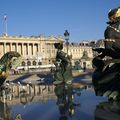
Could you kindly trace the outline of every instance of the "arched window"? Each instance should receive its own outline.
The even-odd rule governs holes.
[[[36,61],[33,61],[33,65],[36,65]]]
[[[39,60],[38,65],[42,65],[42,61],[41,63]]]
[[[27,65],[30,66],[31,65],[31,61],[27,61]]]
[[[26,63],[24,62],[26,61],[22,61],[22,66],[25,66]]]

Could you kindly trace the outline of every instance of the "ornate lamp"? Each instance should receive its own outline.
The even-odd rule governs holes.
[[[68,43],[69,39],[70,32],[69,34],[68,30],[65,30],[64,36],[65,36],[66,43],[67,49],[67,55],[68,53],[68,49],[69,41]]]

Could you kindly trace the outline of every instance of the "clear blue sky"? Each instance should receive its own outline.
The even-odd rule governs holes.
[[[66,29],[70,32],[70,40],[76,42],[78,42],[82,40],[92,40],[97,39],[104,38],[104,31],[107,24],[105,23],[109,20],[108,19],[107,15],[110,8],[114,8],[120,6],[120,0],[0,0],[0,34],[3,34],[5,30],[4,23],[4,14],[8,15],[7,16],[8,26],[8,35],[14,36],[15,35],[31,36],[33,35],[37,36],[41,34],[43,34],[46,36],[55,35],[53,36],[62,35],[63,37],[63,34]]]

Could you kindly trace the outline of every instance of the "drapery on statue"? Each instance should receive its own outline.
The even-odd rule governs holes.
[[[107,22],[109,24],[105,31],[104,36],[105,34],[105,39],[104,44],[105,42],[105,48],[100,48],[92,49],[95,51],[99,53],[99,55],[94,58],[93,61],[93,65],[95,68],[95,70],[92,77],[93,84],[95,91],[96,95],[101,96],[107,96],[109,100],[116,100],[120,99],[120,32],[119,28],[120,20],[120,7],[117,7],[117,8],[110,10],[110,12],[108,14],[109,20],[111,21]]]
[[[12,64],[13,66],[15,62],[16,64],[16,60],[12,58],[17,58],[19,60],[21,57],[19,53],[17,52],[11,51],[9,52],[8,52],[2,56],[2,58],[0,60],[0,86],[3,85],[4,81],[5,81],[9,74],[10,68],[11,70]],[[18,60],[17,65],[19,62]]]
[[[57,84],[66,83],[68,84],[71,83],[73,79],[72,74],[71,60],[70,56],[66,54],[66,53],[62,51],[63,47],[63,43],[55,43],[54,45],[57,50],[56,59],[54,62],[54,63],[56,67],[56,69],[54,73],[54,78],[55,82],[53,83]]]

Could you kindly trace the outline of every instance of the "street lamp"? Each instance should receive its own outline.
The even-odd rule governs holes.
[[[65,36],[66,43],[67,49],[67,55],[68,53],[68,47],[69,41],[68,43],[70,32],[69,34],[68,30],[65,30],[64,36]]]

